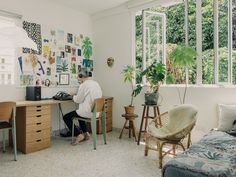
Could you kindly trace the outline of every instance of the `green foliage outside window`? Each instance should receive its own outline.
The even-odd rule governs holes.
[[[203,73],[202,78],[203,84],[214,84],[214,60],[213,62],[214,54],[214,27],[213,0],[202,0],[202,52],[202,64],[203,68],[202,69]],[[166,14],[167,23],[166,30],[166,44],[167,57],[166,62],[167,68],[167,75],[168,73],[168,67],[172,67],[168,59],[168,50],[169,54],[174,48],[172,47],[178,45],[185,43],[184,28],[184,8],[185,8],[183,3],[168,7],[154,7],[148,10],[152,11],[164,13]],[[219,81],[223,80],[227,80],[228,61],[227,56],[227,48],[228,34],[227,6],[228,0],[221,0],[219,4],[219,57],[220,61],[219,70]],[[189,17],[188,15],[189,23],[189,46],[196,49],[196,5],[195,0],[189,0]],[[142,68],[142,16],[138,15],[136,18],[136,64],[137,68]],[[236,84],[236,0],[233,0],[233,66],[233,84]],[[194,65],[190,71],[189,69],[189,84],[196,84],[196,65]],[[184,74],[182,73],[183,77],[182,80],[185,78]],[[185,72],[184,70],[180,70],[179,72]],[[176,83],[184,83],[180,80],[180,81]]]

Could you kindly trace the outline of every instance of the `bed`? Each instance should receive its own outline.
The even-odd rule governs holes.
[[[224,132],[220,131],[215,131],[211,131],[198,142],[194,144],[187,150],[181,154],[178,155],[170,161],[166,163],[162,170],[162,176],[165,177],[236,177],[236,137]]]

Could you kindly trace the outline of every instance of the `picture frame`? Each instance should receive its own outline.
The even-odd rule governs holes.
[[[60,73],[59,76],[59,85],[69,85],[69,77],[70,79],[69,75],[70,77],[69,73]]]

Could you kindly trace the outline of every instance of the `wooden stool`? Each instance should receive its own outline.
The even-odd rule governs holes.
[[[137,145],[141,144],[140,143],[141,133],[146,133],[147,126],[148,124],[148,119],[153,119],[160,115],[159,106],[160,105],[149,105],[143,104],[141,105],[145,107],[143,107],[143,112],[141,122],[138,138]],[[153,116],[150,116],[149,113],[149,108],[152,107],[153,109]],[[161,120],[159,116],[159,120],[158,125],[162,126]],[[143,122],[145,118],[145,126],[143,131]]]
[[[124,125],[120,134],[119,139],[123,138],[122,137],[123,131],[125,128],[128,129],[129,129],[129,138],[131,138],[131,129],[132,131],[133,136],[135,139],[136,142],[137,140],[136,135],[135,131],[136,132],[134,123],[134,119],[138,117],[138,115],[134,114],[122,114],[122,118],[123,117],[126,119]],[[126,126],[126,125],[129,120],[129,126]]]

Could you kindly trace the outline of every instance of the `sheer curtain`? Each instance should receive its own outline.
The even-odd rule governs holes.
[[[0,10],[0,85],[11,85],[15,83],[15,65],[17,60],[16,57],[16,50],[22,47],[26,47],[31,48],[35,50],[37,50],[37,46],[35,42],[33,40],[29,38],[26,31],[21,27],[22,25],[22,19],[21,21],[22,16],[17,14]]]

